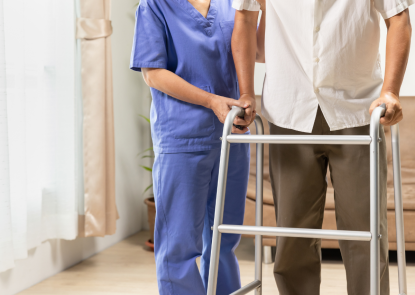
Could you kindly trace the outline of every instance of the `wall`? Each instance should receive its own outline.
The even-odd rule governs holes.
[[[401,96],[414,96],[415,94],[415,38],[414,36],[412,39],[412,50],[409,61],[405,78],[401,90]],[[255,91],[256,95],[262,95],[262,87],[264,79],[265,73],[265,64],[256,64],[255,79]],[[381,20],[381,33],[380,52],[382,60],[382,68],[385,69],[385,63],[386,35],[387,31],[383,20]],[[412,21],[413,30],[415,31],[415,7],[410,6],[410,13]]]
[[[266,72],[265,65],[266,64],[256,63],[255,70],[255,78],[254,82],[255,88],[255,94],[258,95],[262,95],[262,92],[265,75]]]
[[[135,5],[139,0],[114,0],[113,5],[113,24],[114,30],[113,39],[114,91],[116,146],[116,178],[117,201],[120,217],[117,223],[117,231],[115,235],[102,238],[83,238],[73,241],[55,240],[47,241],[39,247],[29,252],[29,258],[17,261],[14,269],[0,274],[0,295],[14,294],[35,284],[97,253],[140,230],[146,222],[145,209],[142,192],[151,180],[150,175],[138,167],[141,162],[137,156],[138,152],[147,148],[150,143],[150,136],[148,124],[137,115],[148,113],[150,103],[149,92],[140,75],[128,69],[133,32]]]
[[[411,52],[405,76],[400,95],[403,96],[415,96],[415,85],[414,80],[415,82],[415,38],[413,35],[411,45]],[[382,62],[382,69],[385,69],[386,41],[387,30],[383,20],[381,20],[381,36],[380,51]],[[413,31],[415,31],[415,6],[410,6],[410,14],[412,22]]]

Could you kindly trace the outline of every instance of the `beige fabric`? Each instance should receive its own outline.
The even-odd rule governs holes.
[[[255,225],[255,214],[256,202],[254,201],[249,198],[246,199],[245,210],[244,221],[243,225],[247,225],[251,226]],[[276,225],[275,210],[273,205],[265,205],[263,208],[263,224],[264,226],[268,226],[275,227]],[[268,238],[272,238],[273,244],[272,246],[275,246],[275,238],[271,237]],[[245,235],[245,237],[255,237],[252,235]]]
[[[77,21],[77,39],[85,39],[90,40],[109,37],[112,33],[112,25],[110,20],[104,19],[97,19],[79,18]]]
[[[116,230],[116,222],[118,215],[115,199],[115,165],[114,132],[112,74],[111,37],[110,10],[111,0],[81,0],[81,18],[77,23],[78,30],[77,35],[81,40],[83,109],[84,115],[83,122],[84,144],[84,175],[85,197],[85,216],[79,216],[79,236],[102,236],[114,234]]]
[[[270,178],[273,190],[277,221],[278,226],[298,228],[322,228],[327,186],[326,178],[328,166],[331,172],[331,178],[335,192],[335,210],[337,227],[342,230],[363,231],[370,231],[370,180],[369,166],[370,160],[368,146],[335,145],[270,145]],[[276,241],[276,255],[274,271],[275,278],[281,295],[290,295],[301,294],[318,295],[320,291],[321,253],[321,240],[278,237]],[[340,241],[340,247],[346,270],[348,295],[370,294],[370,270],[370,246],[368,242]],[[380,233],[384,237],[380,242],[381,280],[381,295],[389,295],[388,249],[386,184],[387,170],[385,137],[382,127],[379,158],[380,162]],[[319,108],[312,133],[314,135],[369,135],[369,126],[357,127],[332,132]],[[281,135],[303,135],[303,133],[271,125],[269,133]]]

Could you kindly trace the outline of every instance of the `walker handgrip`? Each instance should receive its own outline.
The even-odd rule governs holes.
[[[232,109],[237,109],[239,110],[239,114],[238,112],[237,116],[242,117],[244,117],[245,113],[245,109],[242,108],[237,106],[233,106]]]
[[[382,103],[379,107],[384,109],[384,111],[382,111],[381,116],[382,117],[384,117],[386,112],[386,108],[387,110],[386,105],[384,102],[383,105]]]
[[[234,106],[231,108],[239,109],[239,113],[237,115],[238,117],[243,118],[244,118],[245,113],[245,109],[244,109],[240,107]],[[233,124],[234,127],[240,130],[244,130],[245,127],[243,126]]]

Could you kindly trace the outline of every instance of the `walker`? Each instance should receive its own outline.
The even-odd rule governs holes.
[[[306,135],[264,135],[264,129],[262,119],[256,114],[255,123],[258,135],[241,135],[231,134],[233,123],[235,116],[244,116],[244,109],[234,106],[228,115],[224,124],[221,151],[215,215],[214,221],[212,246],[207,295],[216,295],[221,236],[222,233],[255,235],[255,280],[230,295],[237,295],[246,294],[255,290],[255,295],[262,295],[262,235],[273,236],[363,241],[370,242],[370,295],[380,295],[380,265],[379,240],[383,238],[379,233],[379,157],[378,153],[379,147],[379,132],[380,118],[384,116],[387,106],[384,104],[374,110],[371,117],[370,130],[370,135],[364,136],[342,136],[328,135],[324,136]],[[272,144],[308,144],[357,145],[370,145],[370,232],[358,231],[309,229],[274,227],[262,227],[263,213],[263,152],[265,143]],[[256,226],[227,225],[223,223],[223,219],[228,168],[230,143],[256,143],[257,156],[256,177]],[[407,293],[404,229],[403,213],[399,135],[399,126],[394,124],[391,128],[393,159],[393,166],[395,201],[398,264],[399,278],[399,289],[400,295],[407,295]]]

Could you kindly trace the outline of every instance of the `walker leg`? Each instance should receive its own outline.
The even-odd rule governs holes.
[[[213,229],[213,233],[210,264],[209,269],[209,273],[207,295],[215,295],[216,293],[218,272],[221,240],[221,234],[217,227],[223,223],[223,219],[225,199],[228,169],[230,144],[227,140],[227,136],[231,134],[232,126],[235,117],[241,114],[241,109],[233,108],[228,115],[224,125],[221,149],[219,173],[218,179],[217,194],[215,208],[215,213]]]
[[[379,161],[379,122],[372,122],[370,129],[370,135],[372,139],[370,146],[370,229],[372,236],[370,243],[370,295],[380,295],[380,245],[379,241],[381,237],[379,229]]]
[[[211,258],[209,270],[208,288],[207,295],[214,295],[216,294],[219,259],[220,254],[221,234],[218,229],[218,226],[223,223],[223,217],[225,197],[227,176],[229,159],[229,150],[230,144],[227,142],[225,147],[223,143],[222,145],[221,158],[220,162],[219,175],[216,204],[213,232],[211,255]],[[226,137],[224,137],[222,142],[226,142]]]
[[[256,216],[256,226],[263,226],[263,178],[264,146],[261,142],[255,145],[257,150],[256,157]],[[263,251],[262,242],[262,235],[255,235],[255,280],[261,282],[261,284],[255,291],[255,295],[262,295],[262,249]],[[264,129],[262,121],[258,115],[255,121],[257,133],[259,135],[264,135]]]
[[[263,260],[264,264],[272,264],[274,261],[273,257],[272,248],[271,246],[264,246],[263,249],[264,253],[264,257]]]
[[[395,204],[396,226],[397,248],[398,267],[399,283],[399,295],[407,295],[407,283],[406,270],[405,249],[404,225],[403,210],[402,193],[401,170],[400,150],[399,141],[399,128],[398,124],[391,127],[393,162],[394,188],[395,194]]]

